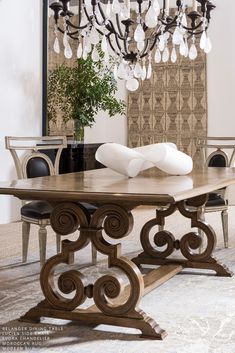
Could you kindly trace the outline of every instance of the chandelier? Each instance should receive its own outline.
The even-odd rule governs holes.
[[[157,63],[170,61],[174,64],[180,55],[193,60],[197,58],[198,53],[195,39],[200,38],[200,47],[205,53],[209,53],[212,47],[207,31],[210,22],[211,12],[215,7],[209,0],[191,0],[191,4],[185,0],[137,0],[133,1],[127,0],[78,0],[78,24],[73,23],[74,14],[70,7],[70,0],[58,0],[49,5],[54,13],[55,25],[54,34],[55,32],[54,50],[58,55],[60,51],[60,44],[58,36],[61,31],[63,35],[63,47],[65,58],[71,59],[73,54],[69,41],[77,40],[77,57],[86,60],[89,54],[95,63],[102,59],[105,67],[113,71],[115,79],[122,79],[126,81],[126,88],[134,92],[139,86],[139,80],[149,79],[152,74],[152,64],[153,60]]]

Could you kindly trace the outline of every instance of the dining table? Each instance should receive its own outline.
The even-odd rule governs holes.
[[[12,195],[22,200],[45,200],[52,205],[51,226],[56,233],[66,237],[62,242],[61,252],[49,258],[40,270],[40,284],[44,299],[34,307],[29,309],[19,320],[37,323],[43,318],[52,318],[70,320],[93,327],[100,324],[111,325],[139,329],[143,338],[163,339],[167,334],[153,318],[141,310],[141,298],[185,269],[194,269],[192,274],[213,272],[217,276],[232,276],[231,271],[213,256],[217,238],[213,228],[200,217],[202,208],[205,204],[209,193],[235,183],[235,168],[195,168],[190,174],[182,176],[174,176],[166,174],[154,168],[141,172],[136,178],[129,178],[104,167],[103,169],[4,182],[0,182],[0,194]],[[131,233],[135,221],[132,210],[140,206],[151,206],[156,211],[154,217],[145,223],[135,236],[140,239],[141,247],[133,259],[122,251],[123,240]],[[97,264],[97,278],[89,278],[89,270],[84,274],[76,261],[75,255],[90,243],[97,251],[107,256],[107,260]],[[167,230],[165,219],[177,211],[190,220],[189,231],[177,237],[173,231]],[[89,214],[82,204],[84,202],[94,204],[96,208],[93,214]],[[75,240],[68,240],[69,235],[75,233]],[[156,291],[151,295],[156,295],[156,301],[161,301]],[[92,301],[91,305],[86,306],[86,301]]]

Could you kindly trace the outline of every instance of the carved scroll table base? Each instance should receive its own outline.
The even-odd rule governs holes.
[[[42,268],[40,280],[45,300],[27,312],[21,319],[22,321],[39,322],[41,317],[46,317],[73,320],[91,325],[106,324],[134,328],[141,330],[141,336],[154,339],[163,339],[167,333],[150,317],[139,308],[139,302],[143,296],[186,268],[208,269],[215,271],[218,276],[231,276],[230,271],[211,256],[216,243],[215,233],[209,225],[199,219],[198,209],[206,202],[206,196],[201,196],[188,200],[189,206],[183,201],[167,206],[157,212],[157,216],[145,224],[140,235],[143,252],[132,261],[121,255],[121,244],[113,245],[103,238],[103,229],[110,238],[121,239],[129,234],[133,226],[133,218],[130,210],[135,206],[124,207],[124,205],[106,204],[99,207],[92,216],[88,215],[85,209],[72,202],[62,202],[57,204],[51,216],[51,224],[56,233],[66,235],[80,229],[79,238],[75,241],[64,240],[62,246],[62,252],[49,259]],[[71,264],[74,259],[74,253],[85,247],[90,241],[99,252],[108,256],[108,268],[119,268],[128,279],[129,283],[126,287],[122,282],[122,278],[116,275],[102,275],[93,284],[77,270],[70,270],[63,272],[56,281],[54,272],[57,265],[62,264]],[[163,229],[166,217],[173,213],[177,208],[183,216],[191,219],[191,226],[202,230],[206,236],[207,244],[202,253],[196,252],[201,244],[201,239],[198,233],[191,232],[183,236],[179,241],[169,231],[161,230],[154,235],[154,247],[150,241],[150,231],[155,226],[159,226]],[[140,268],[142,264],[160,265],[160,267],[151,270],[146,275],[142,275]],[[94,305],[86,309],[79,309],[80,305],[84,303],[87,298],[93,298]],[[168,259],[176,250],[180,250],[185,259]]]
[[[184,268],[191,268],[196,269],[211,270],[215,272],[217,276],[230,277],[233,275],[229,269],[212,256],[214,250],[216,245],[216,236],[214,230],[204,221],[200,220],[200,210],[207,200],[207,195],[202,195],[194,198],[176,203],[157,211],[156,217],[145,224],[141,232],[141,243],[144,251],[135,258],[131,260],[138,265],[144,264],[155,265],[166,265],[171,264],[180,265]],[[176,240],[173,234],[164,230],[157,232],[154,237],[154,242],[158,249],[152,246],[149,239],[151,229],[155,226],[159,226],[162,230],[165,225],[165,218],[174,213],[177,209],[185,217],[191,219],[191,227],[196,227],[204,232],[206,239],[206,248],[201,252],[199,251],[202,243],[202,239],[198,232],[190,232],[184,235],[180,240]],[[176,251],[174,250],[180,250],[185,259],[168,258]],[[159,250],[159,248],[164,247],[164,250]],[[198,253],[194,251],[198,249]]]

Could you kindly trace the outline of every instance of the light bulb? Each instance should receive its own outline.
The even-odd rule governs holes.
[[[92,50],[92,46],[90,40],[90,39],[91,38],[87,37],[86,36],[85,43],[84,47],[87,53],[90,53]]]
[[[58,37],[56,36],[53,47],[55,53],[59,54],[60,52],[60,47]]]
[[[106,37],[104,34],[101,42],[101,48],[104,53],[108,50],[107,42]]]
[[[95,27],[92,27],[89,38],[90,38],[90,39],[91,44],[95,44],[94,45],[99,43],[99,34],[96,29]]]
[[[154,9],[152,5],[151,5],[148,10],[145,17],[145,23],[147,27],[152,28],[156,27],[158,23],[158,17],[157,17]]]
[[[82,43],[80,42],[77,49],[77,57],[78,59],[82,57],[83,50],[82,45]]]
[[[185,45],[185,50],[184,57],[188,57],[189,53],[189,50],[187,38],[186,37],[184,41]]]
[[[170,55],[168,47],[166,46],[163,52],[162,56],[162,60],[165,64],[169,59]]]
[[[73,55],[72,50],[69,44],[69,42],[66,47],[64,49],[64,55],[67,59],[71,59]]]
[[[160,6],[158,2],[158,0],[152,0],[152,5],[155,12],[156,17],[158,17],[160,13]]]
[[[139,84],[138,80],[134,78],[131,78],[127,80],[126,83],[126,88],[130,91],[136,91],[138,89],[139,85]]]
[[[190,48],[189,51],[189,57],[191,60],[195,60],[197,57],[197,49],[194,43],[193,43]]]
[[[158,46],[160,51],[163,51],[165,47],[165,42],[164,35],[160,35],[159,38],[159,45]]]
[[[134,33],[134,38],[136,42],[143,42],[145,39],[145,33],[141,25],[142,24],[138,24]]]
[[[179,44],[183,41],[183,37],[182,32],[181,32],[179,27],[176,27],[174,32],[173,35],[172,40],[173,44],[177,45],[181,45]]]
[[[91,57],[94,62],[98,62],[100,59],[99,53],[96,47],[97,46],[94,46]]]
[[[180,44],[179,51],[182,56],[185,56],[186,52],[186,47],[184,39]]]
[[[65,30],[63,37],[63,43],[64,47],[66,47],[68,43],[68,38],[67,33]]]
[[[150,79],[150,78],[152,74],[152,67],[150,62],[148,65],[148,66],[146,78],[149,79]]]
[[[82,56],[83,59],[86,60],[88,56],[88,54],[85,49],[86,48],[84,48]]]
[[[142,73],[142,69],[140,63],[137,61],[134,68],[134,76],[137,78],[141,78]]]
[[[206,44],[204,50],[205,53],[209,53],[212,49],[212,45],[211,41],[209,37],[207,37]]]
[[[144,63],[142,70],[142,72],[141,77],[142,81],[146,79],[146,76],[147,72],[145,64]]]
[[[177,55],[175,47],[173,47],[171,54],[171,62],[174,63],[177,61]]]
[[[206,32],[204,30],[203,32],[200,39],[200,47],[202,50],[205,49],[207,40]]]
[[[145,46],[145,42],[143,41],[139,42],[137,42],[137,48],[140,52],[141,51],[143,50]]]
[[[187,27],[187,18],[185,12],[182,17],[181,24],[182,26]]]
[[[157,48],[155,54],[154,59],[155,63],[160,63],[161,61],[161,53],[159,49],[160,48]]]

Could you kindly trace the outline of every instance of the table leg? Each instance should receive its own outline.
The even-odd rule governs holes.
[[[153,319],[146,315],[138,306],[145,289],[152,284],[157,275],[148,278],[146,284],[138,267],[130,260],[121,255],[121,244],[113,245],[103,238],[103,229],[110,238],[121,239],[129,234],[133,226],[133,217],[130,211],[118,205],[108,204],[99,207],[91,217],[81,206],[70,202],[57,204],[51,216],[51,225],[57,234],[66,235],[71,234],[79,228],[80,232],[77,241],[63,240],[62,245],[62,252],[54,256],[46,262],[41,271],[40,281],[45,300],[27,312],[21,319],[22,321],[39,322],[41,317],[49,317],[74,320],[88,324],[107,324],[135,328],[139,329],[144,337],[159,339],[163,339],[166,334]],[[122,282],[122,278],[115,274],[102,275],[92,283],[76,269],[71,269],[60,274],[57,280],[55,276],[55,270],[58,265],[71,263],[74,257],[74,253],[85,247],[92,240],[93,246],[102,253],[108,256],[108,268],[116,267],[125,274],[129,283],[126,289]],[[95,305],[86,309],[79,308],[87,298],[93,298]],[[168,276],[182,269],[178,266],[172,266],[164,276]]]
[[[161,265],[172,264],[179,264],[186,268],[206,269],[215,271],[218,276],[232,276],[232,272],[229,271],[227,267],[223,265],[212,255],[216,244],[216,236],[214,231],[211,226],[204,221],[200,220],[200,210],[207,200],[207,195],[202,195],[185,201],[181,201],[174,204],[170,205],[162,210],[157,210],[157,214],[155,218],[146,223],[142,229],[140,237],[141,237],[141,243],[144,251],[133,260],[137,265],[146,264]],[[158,226],[164,227],[165,223],[165,218],[174,213],[177,209],[185,217],[191,219],[191,226],[203,231],[206,237],[206,245],[203,251],[199,251],[202,241],[200,234],[196,232],[190,232],[184,235],[180,240],[176,240],[173,234],[165,230],[162,230],[156,233],[153,240],[155,245],[153,247],[150,238],[150,233],[153,227]],[[174,250],[180,250],[185,259],[168,258],[176,251]],[[164,251],[160,249],[164,247]]]

